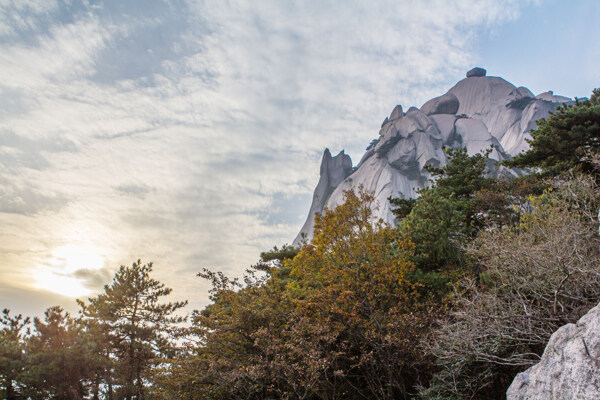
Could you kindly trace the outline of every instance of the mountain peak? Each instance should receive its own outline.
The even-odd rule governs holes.
[[[467,78],[460,81],[447,92],[426,102],[421,108],[411,107],[404,113],[401,106],[396,106],[389,117],[384,120],[378,137],[372,141],[357,167],[353,169],[350,157],[341,152],[333,158],[327,149],[321,165],[321,176],[313,197],[313,202],[306,222],[293,244],[298,245],[303,237],[311,238],[316,213],[321,213],[325,207],[333,209],[344,202],[344,192],[361,186],[374,193],[373,216],[391,224],[395,223],[388,198],[416,198],[418,189],[430,184],[430,176],[425,167],[429,165],[441,167],[448,163],[444,147],[458,148],[465,147],[470,156],[494,147],[489,159],[498,162],[511,157],[526,149],[530,131],[536,127],[536,120],[545,117],[563,102],[572,100],[549,92],[535,96],[526,88],[516,86],[499,77],[487,77],[485,69],[477,67],[467,72]],[[490,173],[515,176],[519,173],[502,167],[493,169]]]
[[[481,77],[486,76],[486,70],[480,67],[477,67],[473,68],[466,73],[466,76],[467,78],[472,77]]]

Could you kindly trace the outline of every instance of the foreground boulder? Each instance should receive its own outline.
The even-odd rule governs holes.
[[[600,304],[590,311],[575,324],[567,324],[556,331],[551,337],[549,342],[539,363],[525,371],[517,375],[507,392],[507,400],[536,400],[559,399],[600,400]]]

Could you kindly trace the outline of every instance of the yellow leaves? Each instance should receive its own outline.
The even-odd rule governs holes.
[[[406,273],[415,268],[408,258],[414,247],[407,235],[400,235],[398,231],[380,221],[373,221],[370,205],[374,197],[360,188],[358,193],[346,192],[346,203],[333,210],[328,210],[316,218],[314,239],[309,245],[305,246],[295,258],[286,264],[290,269],[294,283],[287,286],[297,308],[303,315],[326,319],[332,312],[341,315],[348,320],[365,322],[376,315],[384,315],[389,308],[404,304],[406,309],[416,298],[415,288],[406,278]]]
[[[318,388],[317,379],[328,369],[343,378],[351,367],[343,363],[352,361],[352,368],[356,370],[357,354],[367,370],[372,372],[371,366],[389,365],[395,372],[397,366],[405,363],[404,355],[413,351],[415,341],[410,339],[419,331],[414,314],[420,300],[415,285],[406,275],[415,269],[409,258],[414,247],[408,236],[373,218],[370,205],[374,197],[362,190],[346,193],[347,201],[335,210],[329,210],[316,217],[315,237],[292,258],[283,259],[280,265],[272,269],[267,282],[233,291],[222,290],[209,310],[198,318],[199,336],[206,344],[201,351],[217,364],[205,366],[206,373],[221,380],[224,375],[235,382],[243,373],[254,378],[262,376],[266,379],[271,379],[273,371],[284,371],[294,377],[294,385],[308,382]],[[390,356],[395,358],[394,366],[390,364]],[[253,366],[252,371],[239,367]]]

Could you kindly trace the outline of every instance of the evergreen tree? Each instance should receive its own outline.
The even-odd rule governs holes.
[[[458,149],[446,149],[450,161],[442,168],[427,168],[432,177],[432,186],[419,190],[420,197],[416,200],[390,199],[392,205],[398,206],[393,212],[401,222],[399,228],[409,234],[415,244],[415,261],[418,267],[425,271],[433,271],[449,264],[457,264],[461,262],[462,244],[468,239],[473,237],[482,226],[485,215],[476,195],[482,190],[492,188],[496,183],[485,174],[488,163],[489,149],[486,153],[469,156],[465,148]]]
[[[145,398],[147,376],[153,360],[169,353],[173,346],[173,339],[179,330],[178,325],[186,319],[173,313],[185,306],[187,302],[158,303],[163,297],[169,295],[173,289],[166,288],[164,284],[151,278],[152,263],[144,264],[139,260],[130,267],[121,266],[115,275],[112,284],[104,286],[104,293],[89,299],[87,304],[78,300],[81,307],[81,314],[87,320],[96,324],[106,338],[108,358],[115,361],[114,368],[107,384],[109,388],[108,398],[112,399],[115,385],[117,398],[129,400]]]
[[[578,168],[585,172],[590,172],[595,169],[590,159],[600,154],[600,90],[595,88],[589,100],[578,100],[572,105],[564,104],[546,118],[537,121],[538,128],[531,132],[532,139],[528,141],[530,145],[529,150],[514,157],[504,162],[506,166],[519,168],[528,167],[540,168],[545,175],[555,175],[574,168]]]
[[[24,338],[27,332],[25,328],[30,322],[29,317],[25,318],[20,314],[11,317],[9,309],[4,309],[0,318],[0,397],[9,400],[17,399],[18,389],[15,387],[23,372],[25,367],[24,354]]]
[[[61,400],[73,400],[85,398],[91,391],[95,366],[95,356],[96,350],[94,343],[86,333],[80,322],[74,319],[59,306],[49,307],[45,312],[43,321],[36,317],[34,321],[35,330],[26,345],[28,373],[24,380],[27,384],[29,397],[35,399],[42,399],[51,398]]]

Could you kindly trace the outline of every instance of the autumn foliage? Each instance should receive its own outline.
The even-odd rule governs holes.
[[[200,275],[213,281],[212,304],[204,310],[195,314],[193,332],[201,346],[192,349],[184,361],[175,363],[177,369],[195,368],[186,375],[198,378],[185,386],[196,394],[188,398],[294,398],[298,399],[389,398],[405,396],[417,379],[416,366],[421,360],[415,346],[415,340],[427,326],[428,309],[422,305],[416,283],[407,278],[414,268],[409,259],[414,247],[409,239],[397,230],[373,219],[372,210],[373,196],[363,190],[347,192],[345,204],[316,217],[314,240],[298,251],[286,255],[286,248],[282,249],[280,258],[270,255],[270,265],[264,258],[246,277],[243,285],[220,274],[207,271]],[[257,277],[257,270],[268,272],[265,276]]]
[[[483,154],[469,155],[465,149],[447,149],[449,162],[442,168],[430,168],[431,185],[421,190],[417,199],[391,199],[399,223],[394,228],[373,217],[374,196],[359,187],[345,193],[345,203],[316,217],[313,240],[299,248],[285,245],[262,253],[259,261],[239,280],[205,268],[198,276],[211,282],[210,305],[192,312],[190,326],[177,312],[187,302],[160,302],[172,291],[151,277],[152,264],[121,267],[103,293],[80,304],[82,312],[75,318],[58,307],[49,307],[44,318],[31,320],[5,310],[0,318],[0,396],[9,399],[307,399],[502,399],[515,374],[538,361],[552,332],[565,323],[574,321],[600,300],[599,224],[598,90],[591,99],[558,109],[532,133],[531,149],[506,164],[533,169],[529,175],[511,179],[495,179],[488,176],[489,168],[498,168]]]

